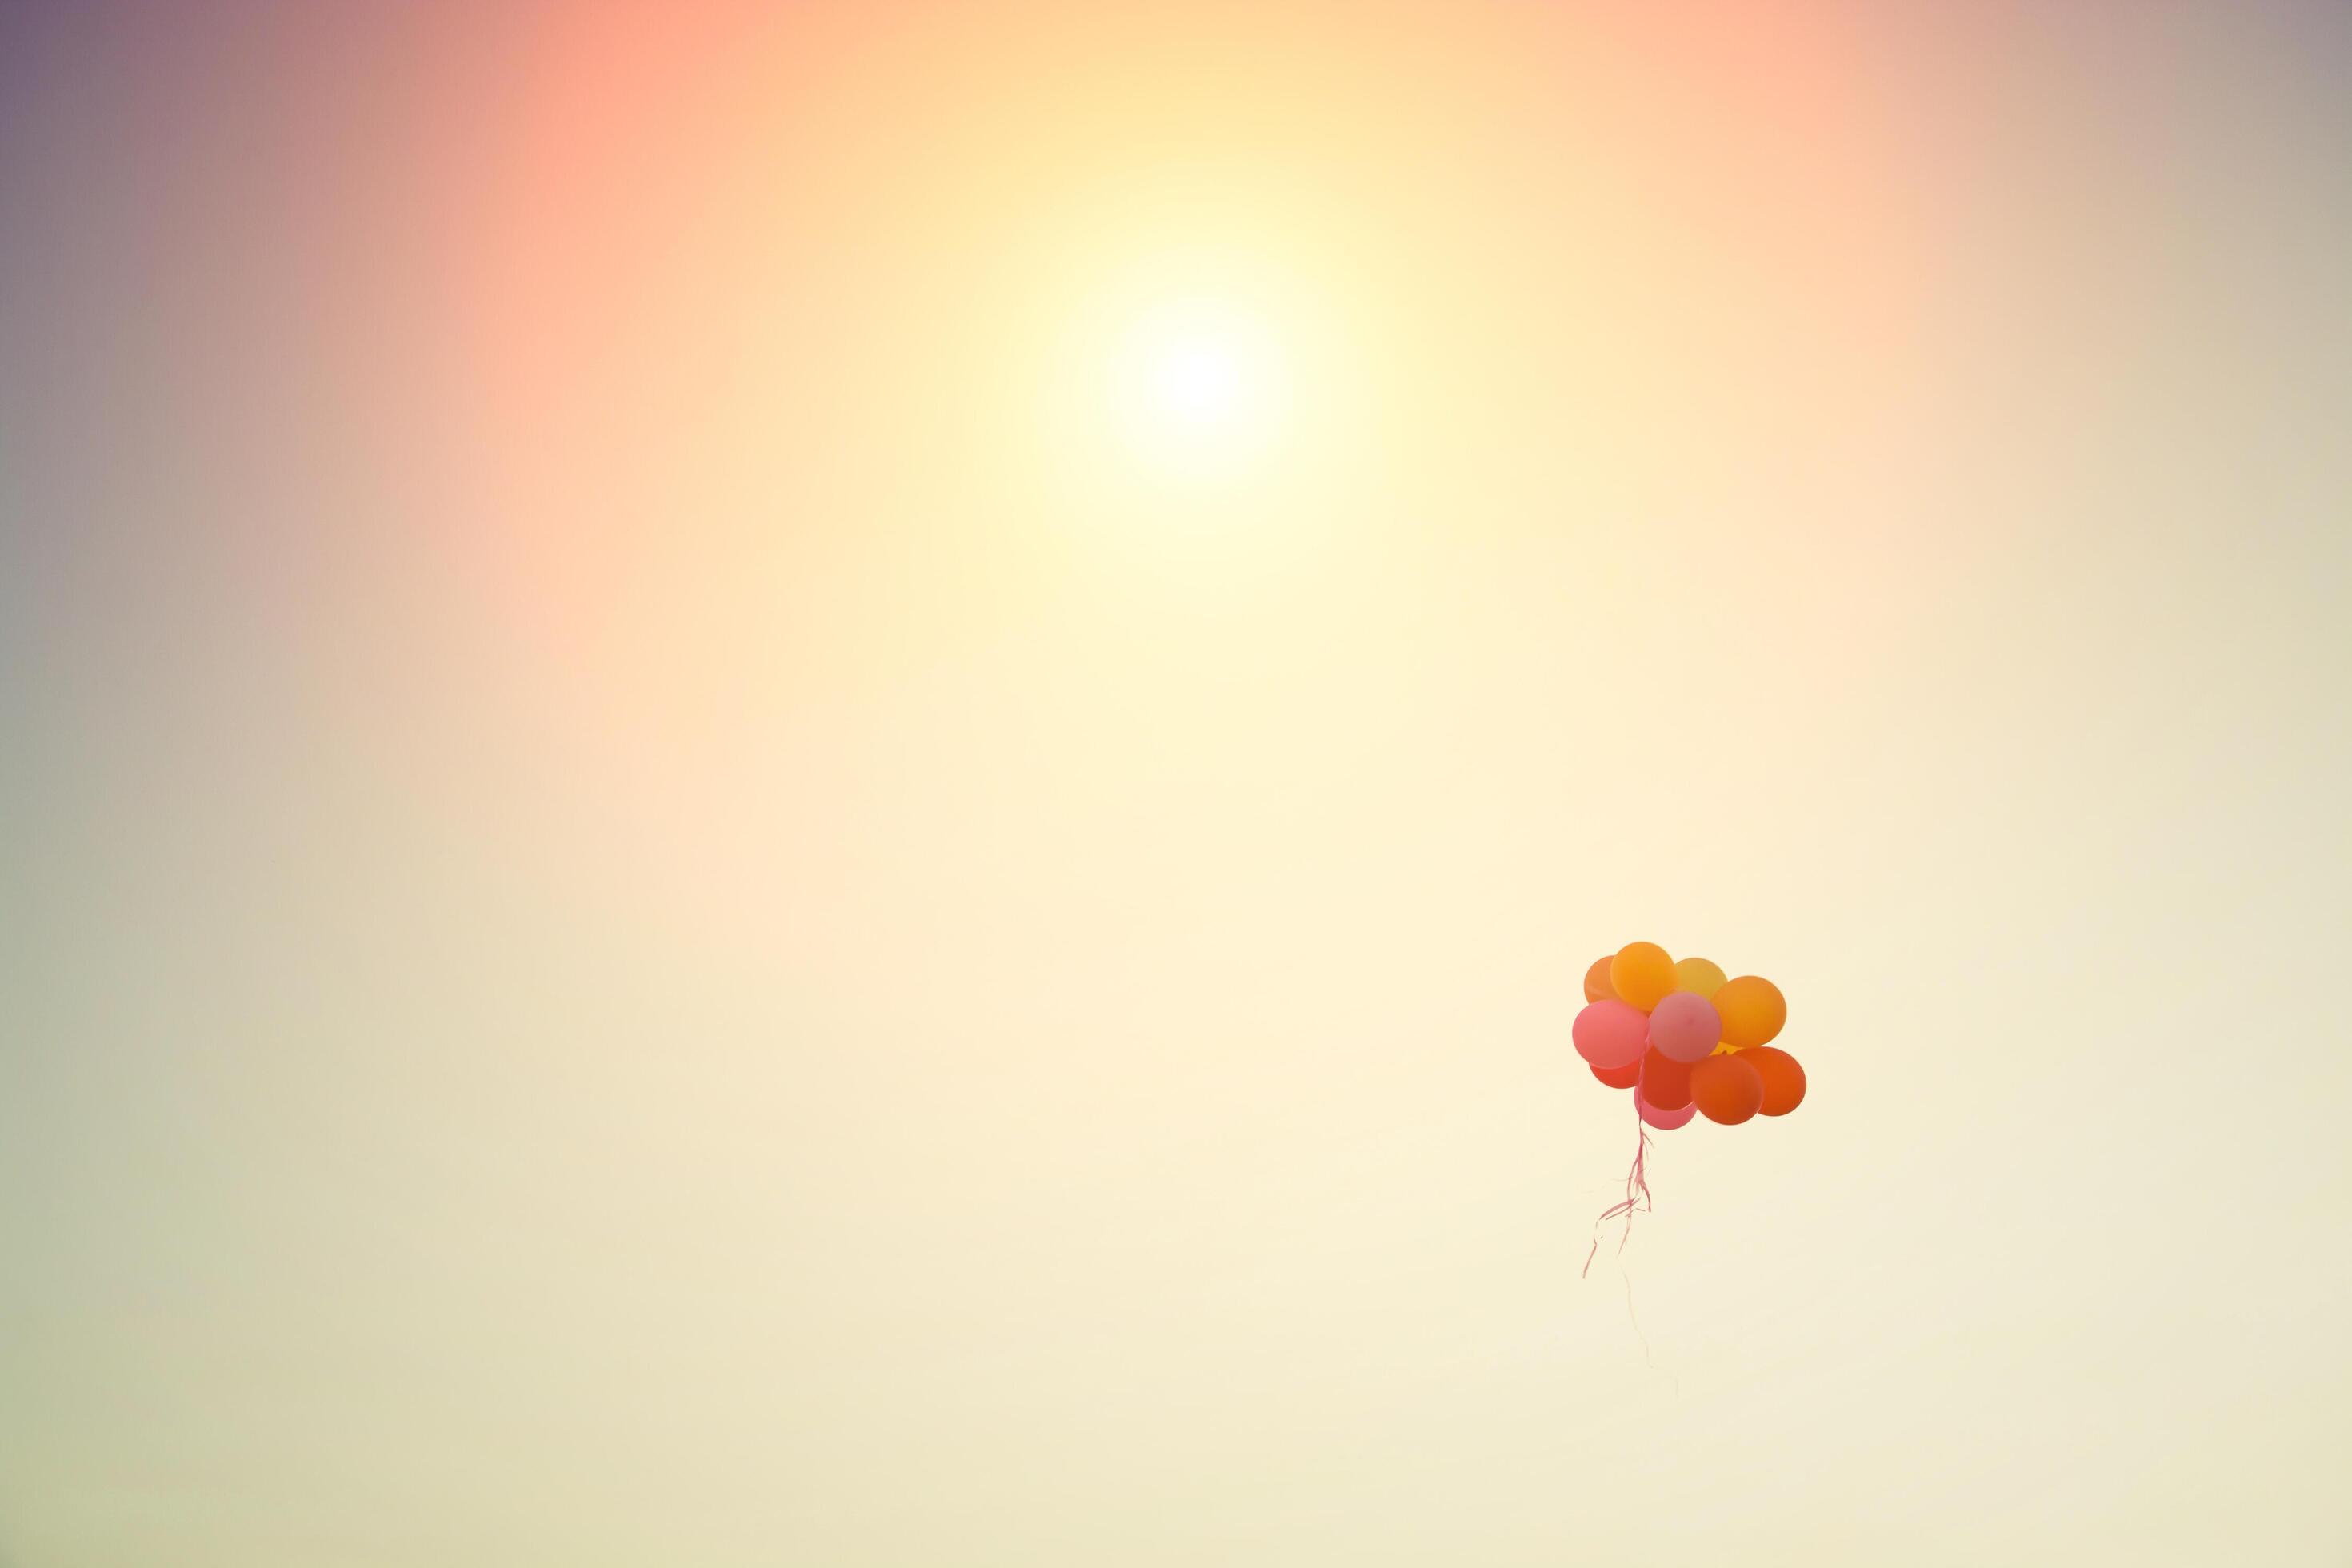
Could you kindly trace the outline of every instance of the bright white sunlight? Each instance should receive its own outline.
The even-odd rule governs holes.
[[[1278,440],[1290,401],[1289,368],[1282,343],[1269,324],[1241,304],[1210,297],[1155,301],[1128,324],[1117,350],[1116,383],[1124,439],[1135,457],[1163,477],[1181,483],[1230,479],[1252,467]]]

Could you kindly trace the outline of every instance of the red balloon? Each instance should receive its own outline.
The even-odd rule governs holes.
[[[1746,1060],[1747,1051],[1707,1057],[1690,1068],[1690,1096],[1700,1112],[1717,1123],[1738,1124],[1754,1117],[1763,1101],[1764,1081],[1757,1068]]]
[[[1642,1064],[1638,1060],[1619,1068],[1606,1068],[1597,1066],[1590,1066],[1593,1076],[1602,1083],[1613,1089],[1631,1089],[1636,1086]]]
[[[1751,1063],[1759,1074],[1764,1089],[1759,1112],[1766,1116],[1783,1116],[1795,1109],[1805,1097],[1807,1082],[1802,1068],[1792,1055],[1775,1047],[1754,1047],[1738,1053],[1739,1059]]]
[[[1574,1018],[1570,1033],[1576,1049],[1587,1062],[1613,1068],[1638,1061],[1646,1048],[1648,1016],[1620,1000],[1607,999],[1587,1005]]]
[[[1693,1068],[1691,1064],[1675,1060],[1652,1046],[1639,1062],[1639,1088],[1642,1097],[1660,1111],[1675,1111],[1692,1103]]]
[[[1667,1111],[1649,1104],[1642,1099],[1637,1089],[1635,1099],[1638,1117],[1648,1126],[1662,1131],[1678,1129],[1692,1121],[1696,1114],[1695,1107],[1685,1106],[1677,1110]]]

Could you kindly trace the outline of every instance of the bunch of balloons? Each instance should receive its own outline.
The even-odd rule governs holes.
[[[1757,1115],[1783,1116],[1801,1104],[1806,1090],[1805,1074],[1794,1057],[1771,1046],[1786,1022],[1786,1003],[1778,986],[1758,975],[1727,979],[1721,967],[1701,957],[1675,961],[1654,942],[1635,942],[1592,963],[1583,982],[1588,1003],[1575,1019],[1572,1034],[1577,1049],[1603,1085],[1633,1090],[1641,1121],[1661,1131],[1680,1128],[1700,1113],[1716,1122],[1737,1125]]]

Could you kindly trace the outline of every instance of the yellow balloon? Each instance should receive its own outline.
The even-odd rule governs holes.
[[[1677,990],[1692,993],[1711,999],[1726,981],[1725,972],[1712,961],[1695,957],[1681,959],[1675,965]]]
[[[1655,943],[1634,942],[1621,949],[1611,963],[1611,982],[1617,997],[1645,1012],[1675,989],[1675,969],[1669,954]]]
[[[1773,983],[1757,975],[1745,975],[1726,982],[1711,999],[1722,1021],[1722,1040],[1742,1047],[1766,1045],[1779,1034],[1786,1022],[1786,1001]]]

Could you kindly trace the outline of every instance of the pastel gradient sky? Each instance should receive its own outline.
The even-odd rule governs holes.
[[[0,1563],[11,1568],[732,1565],[2337,1564],[2352,1559],[2352,1034],[2343,1003],[2352,920],[2352,9],[2337,4],[1397,5],[15,4],[0,6]],[[1585,964],[1636,936],[1780,981],[1813,1093],[1794,1118],[1664,1134],[1631,1248],[1577,1277],[1633,1148],[1629,1110],[1570,1050]],[[1128,402],[1136,323],[1204,301],[1265,351],[1267,423],[1215,466],[1170,458]]]

